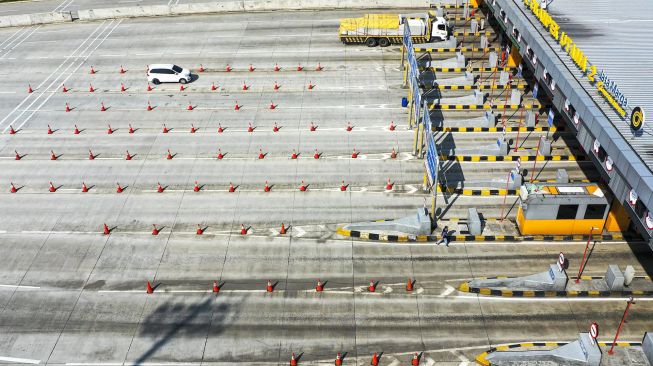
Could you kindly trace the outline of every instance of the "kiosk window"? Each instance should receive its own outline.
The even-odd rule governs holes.
[[[560,205],[558,210],[557,219],[575,219],[576,217],[577,212],[578,208],[578,205]]]
[[[588,204],[585,213],[584,218],[587,219],[602,219],[604,215],[607,205],[601,204]]]

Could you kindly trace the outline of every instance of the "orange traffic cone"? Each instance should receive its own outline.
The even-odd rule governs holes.
[[[195,192],[199,192],[200,190],[200,186],[199,186],[197,181],[195,181],[195,184],[193,190]]]
[[[31,84],[28,84],[28,93],[33,93],[33,88],[32,90]]]
[[[148,282],[147,280],[146,291],[148,294],[152,294],[154,291],[154,290],[149,280]]]
[[[224,155],[221,151],[221,149],[218,149],[218,153],[217,158],[221,160],[222,158],[223,160]]]
[[[341,366],[342,364],[342,358],[340,353],[337,353],[336,358],[334,364],[337,366]]]
[[[243,225],[245,224],[241,224],[241,235],[247,235],[248,231],[248,229]]]
[[[296,159],[298,158],[298,154],[296,152],[294,148],[291,156],[291,159]]]
[[[190,134],[191,133],[195,133],[197,130],[194,125],[195,124],[191,124]]]
[[[153,235],[157,235],[159,234],[159,230],[154,223],[153,225],[152,223],[153,229],[151,233]]]
[[[273,128],[273,132],[278,132],[279,130],[279,126],[278,128],[277,122],[275,122]]]
[[[162,185],[158,182],[157,185],[157,192],[159,193],[163,193],[164,191],[164,189]]]
[[[345,185],[345,181],[343,180],[341,184],[340,189],[341,191],[345,191],[347,190],[347,186]]]
[[[52,182],[49,182],[49,192],[56,192],[57,188],[55,187],[54,186]]]
[[[317,149],[315,149],[314,158],[315,159],[319,159],[320,157],[320,155]]]
[[[391,154],[391,158],[394,159],[396,159],[397,155],[397,153],[393,147]]]
[[[324,288],[324,287],[321,281],[319,279],[317,280],[316,289],[315,287],[316,292],[322,292]]]
[[[273,89],[276,91],[279,90],[280,86],[278,85],[277,81],[275,81]]]
[[[266,179],[265,184],[264,191],[266,192],[270,192],[271,188],[269,185],[267,180]]]
[[[85,193],[89,191],[88,187],[85,184],[85,182],[82,182],[82,187],[81,189],[83,193]]]
[[[249,66],[249,71],[252,72],[255,70],[255,69],[251,63]]]
[[[391,131],[394,131],[396,127],[393,122],[392,120],[391,123],[389,127],[390,132]]]
[[[234,185],[230,182],[229,187],[229,189],[228,189],[230,193],[234,193],[236,189]]]
[[[62,84],[62,92],[66,93],[67,91],[68,93],[69,88],[68,90],[65,86],[65,84]]]
[[[111,128],[110,124],[108,124],[107,134],[113,134],[114,130]]]
[[[54,131],[52,130],[50,125],[48,124],[47,134],[49,134],[50,135],[54,133]]]
[[[414,366],[418,366],[419,364],[419,358],[418,353],[414,353],[413,357],[411,361],[411,365]]]
[[[266,291],[269,292],[273,292],[274,288],[271,282],[271,280],[268,280],[267,282]]]
[[[378,357],[377,353],[374,353],[372,357],[372,359],[370,365],[373,366],[378,366],[379,364],[379,355]]]
[[[9,134],[14,135],[12,134],[16,134],[16,130],[14,129],[12,125],[9,126],[10,128]]]
[[[223,133],[224,131],[224,130],[220,123],[219,122],[218,133]]]
[[[12,193],[16,193],[18,190],[13,183],[12,181],[10,184],[11,185],[10,192]]]
[[[310,90],[312,90],[315,86],[316,85],[312,84],[312,81],[309,81],[308,88]]]
[[[199,72],[204,72],[205,70],[202,64],[200,64]]]
[[[16,149],[15,152],[15,160],[21,160],[22,157],[20,155],[17,151]]]
[[[152,111],[153,110],[153,106],[152,108],[151,104],[149,100],[147,106],[146,110],[148,111]]]
[[[307,188],[303,180],[302,179],[301,184],[299,188],[299,190],[303,192],[307,190]]]
[[[276,109],[277,106],[272,102],[274,101],[271,101],[269,107],[269,109]]]
[[[311,122],[310,126],[310,130],[311,132],[315,132],[317,128],[316,124],[315,126],[313,122]]]
[[[391,183],[390,178],[388,178],[387,181],[386,188],[385,186],[386,190],[391,190],[393,189],[393,185],[395,184]]]
[[[291,355],[290,364],[290,366],[298,366],[298,361],[296,359],[294,351]]]
[[[274,70],[275,71],[277,72],[280,71],[280,68],[277,63],[275,63]]]
[[[169,160],[173,159],[173,154],[172,156],[171,152],[169,148],[167,151],[166,159]]]
[[[212,291],[214,293],[218,293],[220,289],[218,285],[217,281],[214,280],[213,282],[213,286]]]
[[[52,149],[51,152],[50,160],[57,160],[58,157],[57,157],[53,151]]]
[[[262,151],[262,149],[259,149],[259,153],[258,157],[259,159],[263,159],[265,158],[265,154]]]
[[[191,102],[189,100],[189,103],[187,107],[187,110],[192,111],[194,108]]]
[[[232,69],[229,64],[227,64],[225,70],[227,72],[231,72],[232,70]]]
[[[247,132],[252,133],[254,131],[254,127],[252,125],[250,121],[248,124],[248,127]]]
[[[408,280],[406,284],[406,291],[410,292],[413,291],[414,286],[413,284],[413,280],[410,278],[408,278]]]
[[[147,87],[147,91],[152,91],[152,88],[150,84],[148,83]]]
[[[126,71],[121,64],[120,69],[120,74],[124,74]]]
[[[94,69],[94,68],[91,64],[90,69],[90,74],[95,74],[96,72]]]
[[[89,92],[91,92],[91,93],[95,91],[95,90],[92,85],[93,84],[89,84]]]
[[[121,193],[125,190],[124,189],[119,183],[116,183],[116,193]]]
[[[88,158],[90,160],[94,160],[95,156],[92,152],[93,151],[89,149],[89,153]]]
[[[248,89],[248,87],[245,82],[243,82],[242,89],[243,91],[247,91]]]
[[[372,281],[370,281],[370,283],[368,287],[368,291],[371,292],[375,292],[376,290],[376,286],[374,282]]]
[[[65,112],[70,112],[71,110],[71,109],[68,103],[66,103]]]
[[[323,68],[320,63],[319,61],[316,67],[316,71],[322,71],[323,69]]]
[[[126,150],[125,160],[132,160],[132,155],[128,152],[130,151]]]
[[[180,91],[184,91],[185,89],[184,85],[182,84],[181,84],[179,89]]]
[[[108,235],[110,234],[110,230],[106,223],[104,223],[103,226],[103,233],[104,235]]]
[[[303,65],[302,67],[300,63],[299,62],[296,70],[298,71],[302,71],[303,69]]]
[[[215,84],[216,83],[212,83],[211,87],[211,91],[213,91],[217,90],[217,88]]]
[[[201,227],[200,223],[199,225],[198,223],[197,226],[196,235],[202,235],[204,231]]]
[[[103,102],[101,102],[101,106],[100,111],[104,111],[103,112],[107,110],[107,108],[105,106]]]
[[[286,234],[287,231],[285,226],[284,223],[282,223],[280,231],[280,234]]]
[[[169,131],[169,130],[166,125],[164,122],[162,132],[164,133],[168,133]]]
[[[74,130],[74,134],[77,135],[80,133],[80,130],[79,130],[77,125],[75,123],[74,128],[75,126]]]
[[[346,131],[350,132],[351,131],[353,130],[353,127],[349,121],[347,124]]]
[[[358,157],[358,153],[354,147],[351,157],[351,158],[355,158],[354,159]]]

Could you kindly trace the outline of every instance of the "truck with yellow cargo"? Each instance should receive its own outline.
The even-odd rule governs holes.
[[[411,37],[414,44],[443,41],[447,40],[449,35],[449,27],[445,18],[436,16],[434,12],[415,14],[367,14],[358,18],[345,18],[340,20],[339,37],[344,44],[365,44],[370,47],[380,46],[385,48],[391,44],[401,44],[403,39],[404,27],[408,26],[411,32]]]

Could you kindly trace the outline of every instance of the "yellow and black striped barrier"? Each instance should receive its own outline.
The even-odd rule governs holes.
[[[522,108],[527,109],[538,109],[542,108],[542,105],[538,103],[528,104],[508,104],[502,105],[480,104],[444,104],[434,103],[429,105],[429,110],[498,110],[518,110]]]
[[[496,84],[494,85],[435,85],[432,89],[447,90],[485,90],[518,89],[524,89],[529,85],[525,84],[508,84],[502,85]]]
[[[517,290],[497,289],[477,287],[471,287],[468,282],[464,282],[457,289],[462,292],[473,293],[481,295],[491,296],[512,297],[602,297],[619,296],[626,297],[630,296],[645,297],[649,297],[653,296],[653,291],[643,290],[625,290],[621,291],[599,290],[586,290],[582,291],[570,290],[551,291],[531,290]],[[485,278],[490,279],[509,278],[507,277]]]
[[[471,47],[449,48],[434,48],[414,47],[414,51],[417,52],[443,53],[446,52],[483,52],[485,53],[502,51],[500,47],[493,47],[481,48]]]
[[[450,16],[446,18],[448,19],[446,20],[453,21],[470,21],[473,19],[477,19],[475,20],[479,21],[484,17],[477,16],[473,17],[455,16]]]
[[[505,127],[507,128],[499,127],[433,127],[432,130],[434,132],[453,132],[460,133],[483,132],[550,132],[556,132],[565,131],[564,127],[559,128],[553,127],[544,126],[540,127]]]
[[[571,342],[525,342],[523,343],[510,344],[493,347],[477,356],[475,360],[478,365],[486,366],[490,366],[490,362],[487,358],[489,354],[499,351],[506,351],[520,349],[524,349],[536,347],[560,347],[568,344]],[[631,347],[642,346],[642,342],[636,342],[618,341],[615,346],[624,347]],[[611,347],[614,342],[598,342],[599,347]]]
[[[465,5],[461,3],[462,4],[447,4],[431,5],[431,7],[440,7],[444,9],[464,9],[465,7]],[[469,7],[470,10],[476,10],[479,8],[471,5]]]
[[[528,155],[521,156],[515,155],[500,156],[486,155],[469,155],[465,156],[453,155],[441,155],[440,158],[442,160],[464,162],[498,162],[529,161],[584,161],[586,156],[562,155],[543,156],[541,155],[536,156]]]
[[[585,241],[590,237],[587,235],[530,235],[526,236],[514,235],[453,235],[448,237],[450,242],[519,242],[544,241]],[[341,227],[337,227],[336,233],[342,236],[372,241],[389,242],[434,242],[439,240],[441,236],[435,235],[390,235],[352,230],[347,230]],[[620,234],[607,234],[603,235],[592,235],[594,241],[620,241],[625,239],[624,235]],[[629,236],[628,239],[636,239]]]
[[[428,71],[445,73],[462,72],[470,71],[473,72],[491,72],[510,71],[515,68],[509,67],[498,68],[496,67],[491,68],[489,67],[473,67],[469,68],[461,67],[452,68],[438,67],[428,67],[424,68],[420,68],[421,71]]]
[[[449,187],[444,187],[438,186],[437,191],[439,193],[445,193],[456,194],[464,196],[493,196],[512,195],[516,195],[519,191],[515,189],[469,189]]]

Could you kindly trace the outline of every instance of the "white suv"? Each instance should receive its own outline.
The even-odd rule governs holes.
[[[182,84],[186,84],[192,80],[190,70],[171,64],[154,64],[149,66],[149,68],[147,72],[148,80],[154,84],[157,85],[163,82],[178,82]]]

